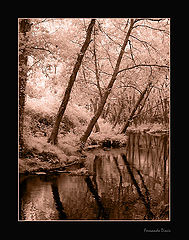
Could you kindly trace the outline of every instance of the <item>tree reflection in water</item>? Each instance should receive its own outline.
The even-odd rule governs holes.
[[[165,207],[169,205],[169,166],[168,162],[169,154],[169,142],[168,135],[156,136],[145,134],[140,134],[136,133],[130,135],[126,150],[122,150],[122,152],[114,152],[113,150],[96,155],[92,164],[90,164],[90,169],[93,174],[93,179],[95,179],[95,185],[98,186],[98,194],[101,198],[105,210],[109,212],[109,218],[114,219],[169,219],[169,210],[166,210],[166,215],[162,218],[161,212],[164,211]]]
[[[59,218],[60,220],[67,219],[67,216],[65,212],[61,201],[60,202],[59,190],[58,192],[57,178],[53,179],[51,186],[52,188],[53,197],[55,202],[56,208],[58,212]]]
[[[122,157],[124,161],[133,183],[136,189],[139,196],[143,202],[146,208],[146,211],[147,219],[152,219],[154,216],[150,208],[149,193],[149,192],[140,173],[139,170],[137,171],[142,180],[143,186],[145,187],[146,193],[145,191],[146,199],[142,192],[137,181],[136,180],[132,171],[129,163],[126,158],[126,155],[125,154],[121,154]]]
[[[98,195],[98,191],[93,184],[89,176],[85,177],[85,180],[89,189],[93,196],[97,204],[98,208],[97,220],[98,219],[107,219],[109,218],[108,214],[104,208],[104,207],[101,200],[100,196]]]
[[[169,139],[167,135],[159,136],[152,136],[145,134],[137,134],[130,135],[126,149],[121,149],[106,151],[101,151],[90,153],[86,159],[85,166],[91,175],[71,176],[68,174],[54,174],[43,176],[31,176],[24,180],[20,186],[20,218],[24,220],[67,220],[71,219],[98,220],[141,220],[145,219],[152,220],[169,220]]]

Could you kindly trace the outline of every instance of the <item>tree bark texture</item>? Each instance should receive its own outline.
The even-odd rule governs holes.
[[[127,33],[119,55],[117,61],[113,74],[107,88],[102,97],[100,103],[96,112],[89,123],[87,128],[85,132],[80,139],[81,144],[80,147],[82,149],[84,147],[87,140],[91,133],[94,126],[101,114],[107,99],[110,93],[117,76],[119,69],[120,64],[124,53],[125,48],[128,42],[132,29],[134,24],[134,20],[132,18],[131,21],[129,29]]]
[[[88,27],[87,32],[86,39],[78,55],[77,60],[73,69],[73,71],[70,77],[67,88],[66,88],[64,96],[61,104],[58,111],[54,125],[50,136],[48,140],[51,144],[57,144],[58,140],[57,135],[58,137],[58,132],[61,120],[66,109],[70,96],[72,88],[76,78],[78,72],[82,62],[82,60],[87,49],[90,43],[91,39],[91,35],[93,27],[95,23],[95,19],[92,19]]]
[[[151,85],[151,81],[150,83],[148,83],[146,87],[142,93],[141,94],[133,109],[126,122],[121,131],[121,134],[125,133],[129,125],[133,118],[135,113],[144,97],[147,91]]]
[[[28,19],[22,19],[20,20],[19,21],[19,30],[20,34],[19,47],[19,152],[22,153],[24,149],[23,129],[24,121],[25,98],[25,92],[27,80],[27,68],[28,54],[26,50],[26,48],[27,38],[26,33],[30,31],[31,27],[30,20]]]

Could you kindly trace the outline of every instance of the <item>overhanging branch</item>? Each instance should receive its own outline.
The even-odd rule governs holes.
[[[151,64],[140,64],[136,65],[122,69],[117,72],[120,73],[124,71],[130,70],[138,67],[154,67],[165,68],[169,69],[170,68],[166,65]]]

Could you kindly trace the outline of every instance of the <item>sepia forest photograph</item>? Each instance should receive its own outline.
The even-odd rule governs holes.
[[[18,22],[18,221],[170,221],[170,189],[171,185],[170,178],[170,22],[171,18],[141,18],[17,18]]]

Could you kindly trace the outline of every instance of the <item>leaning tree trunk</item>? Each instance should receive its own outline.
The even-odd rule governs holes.
[[[82,60],[91,40],[91,37],[92,29],[95,23],[95,19],[92,19],[88,27],[87,32],[86,39],[78,55],[77,60],[73,69],[73,71],[71,75],[69,80],[68,85],[65,92],[64,97],[58,111],[54,125],[50,136],[48,140],[51,144],[57,144],[58,140],[57,137],[60,124],[61,121],[64,113],[66,109],[70,96],[72,88],[74,83],[82,61]]]
[[[27,78],[27,68],[28,54],[26,50],[26,44],[28,39],[26,35],[26,33],[30,31],[31,27],[30,20],[28,19],[20,19],[19,22],[19,31],[20,35],[19,42],[19,151],[21,154],[24,150],[23,128],[24,120],[25,99],[25,93]]]
[[[94,100],[94,102],[91,98],[90,100],[93,106],[94,113],[94,115],[97,110],[97,108],[98,100],[96,96]],[[100,128],[98,122],[98,120],[95,125],[95,131],[93,132],[100,132]]]
[[[133,119],[138,119],[136,118],[140,117],[142,111],[145,105],[146,101],[148,98],[151,91],[153,87],[150,87],[146,94],[146,96],[144,100],[143,101],[142,105],[138,111],[136,115],[135,113],[135,117],[134,115]]]
[[[141,95],[135,105],[133,109],[126,122],[121,131],[121,134],[125,133],[130,123],[133,119],[135,113],[144,97],[147,91],[151,85],[153,83],[149,82],[144,90],[141,94]]]
[[[117,76],[119,69],[120,64],[124,53],[125,48],[128,42],[132,29],[134,24],[134,20],[132,18],[131,21],[129,29],[127,33],[119,55],[117,61],[112,77],[108,85],[107,89],[101,99],[100,103],[96,112],[89,123],[87,128],[86,130],[80,139],[80,150],[82,150],[85,145],[86,142],[91,133],[93,128],[96,123],[102,112],[107,99],[110,93]]]
[[[118,123],[120,119],[121,114],[124,108],[123,98],[122,100],[121,98],[120,102],[118,99],[119,105],[119,109],[115,120],[113,125],[112,129],[114,129]]]

